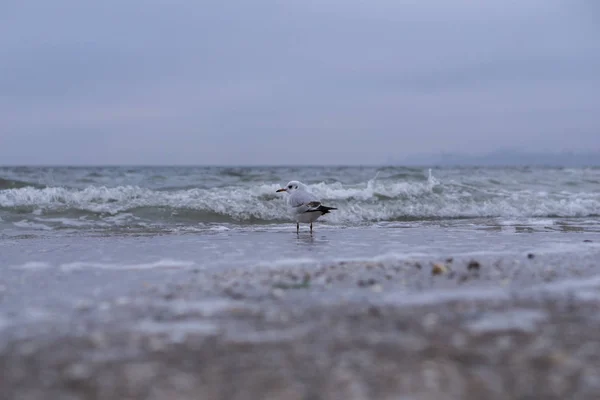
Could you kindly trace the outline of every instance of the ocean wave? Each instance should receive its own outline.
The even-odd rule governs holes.
[[[43,188],[44,186],[36,183],[28,182],[20,180],[8,179],[0,178],[0,190],[20,188],[30,187],[37,188]]]
[[[324,203],[339,208],[322,219],[333,224],[349,224],[365,222],[493,217],[591,217],[600,215],[600,192],[582,192],[518,190],[507,191],[494,185],[483,188],[455,182],[441,183],[430,175],[429,179],[419,181],[373,180],[354,185],[344,185],[340,183],[318,183],[309,185],[310,190],[322,199]],[[280,185],[272,184],[258,184],[251,186],[235,186],[210,189],[156,190],[134,186],[105,187],[91,186],[84,189],[57,187],[24,187],[0,190],[0,208],[6,212],[22,215],[32,213],[42,218],[67,216],[80,219],[106,221],[110,218],[126,215],[137,220],[182,223],[215,222],[244,223],[262,223],[283,222],[289,219],[285,205],[285,197],[274,192]]]

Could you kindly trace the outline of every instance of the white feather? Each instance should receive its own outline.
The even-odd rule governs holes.
[[[321,204],[320,199],[310,192],[308,190],[305,185],[297,181],[292,181],[287,184],[286,190],[288,194],[287,203],[291,216],[296,222],[303,223],[311,223],[317,220],[323,213],[318,211],[310,212],[310,210],[316,210]]]

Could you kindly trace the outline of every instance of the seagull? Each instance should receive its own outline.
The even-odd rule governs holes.
[[[287,199],[287,203],[291,210],[293,217],[297,223],[297,234],[299,231],[299,223],[310,223],[310,232],[312,233],[313,227],[312,223],[318,219],[321,216],[330,212],[330,210],[335,210],[338,208],[324,206],[316,196],[308,191],[306,185],[298,181],[293,180],[288,183],[286,187],[276,190],[276,192],[287,192],[289,195]]]

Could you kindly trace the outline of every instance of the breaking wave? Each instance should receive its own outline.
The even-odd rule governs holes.
[[[289,221],[283,196],[274,191],[280,186],[273,184],[256,184],[204,189],[154,190],[137,186],[102,187],[92,186],[82,189],[55,187],[14,186],[0,190],[0,207],[5,219],[11,217],[18,222],[27,214],[37,216],[38,221],[70,221],[67,225],[74,227],[97,223],[129,222],[194,224],[199,223],[273,223]],[[402,181],[397,179],[371,180],[358,184],[320,183],[309,185],[309,189],[323,200],[324,204],[338,207],[337,211],[323,218],[324,222],[340,225],[386,221],[403,221],[495,217],[592,217],[600,215],[600,192],[541,191],[528,189],[508,190],[497,185],[479,186],[453,182],[444,183],[431,176],[420,180]]]

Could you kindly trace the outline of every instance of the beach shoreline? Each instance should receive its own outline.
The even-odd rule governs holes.
[[[91,300],[56,306],[57,313],[12,325],[10,316],[0,320],[0,371],[4,398],[132,399],[187,398],[227,399],[236,398],[334,399],[399,398],[421,399],[540,398],[593,399],[600,391],[600,318],[600,277],[596,263],[600,252],[592,241],[587,252],[532,255],[420,257],[408,260],[346,261],[224,269],[170,268],[126,271],[82,269],[61,272],[51,269],[13,270],[23,283],[21,296],[27,298],[27,281],[46,282],[46,290],[55,291],[87,282]],[[3,308],[15,301],[4,287]],[[19,314],[16,308],[11,311],[16,320]]]

